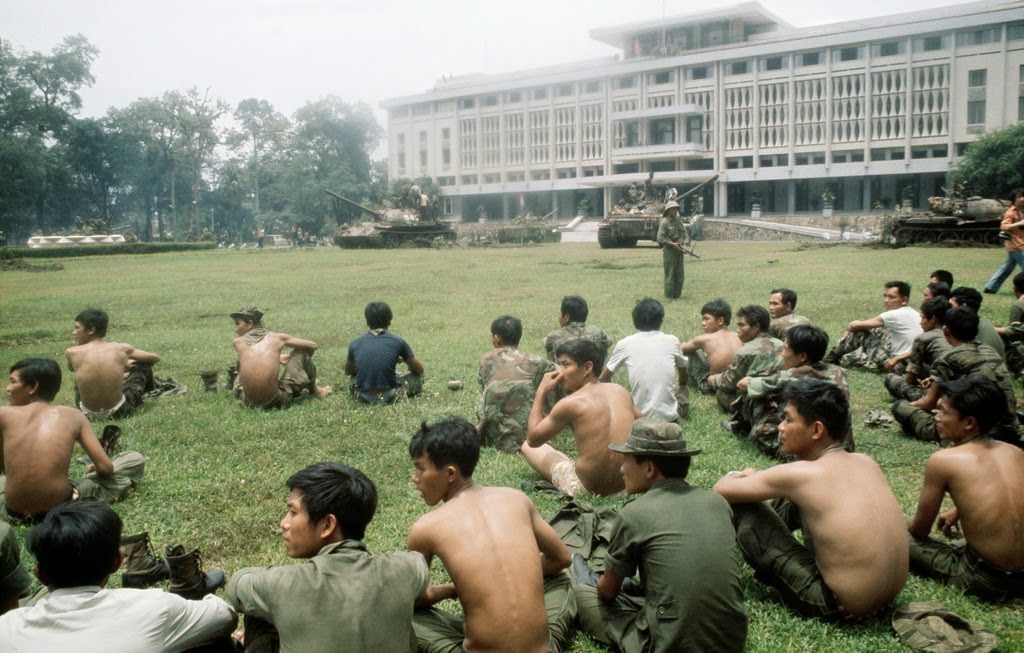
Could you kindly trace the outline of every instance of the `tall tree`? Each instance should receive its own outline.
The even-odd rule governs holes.
[[[243,158],[253,197],[254,207],[257,214],[261,212],[261,190],[266,164],[271,157],[283,154],[290,124],[287,118],[274,110],[273,106],[265,100],[253,98],[241,100],[234,112],[234,117],[241,129],[230,131],[228,138],[229,147]]]
[[[992,198],[1005,198],[1010,190],[1016,188],[1024,188],[1024,122],[991,133],[969,145],[950,173],[952,183],[963,183],[969,195],[979,195]]]

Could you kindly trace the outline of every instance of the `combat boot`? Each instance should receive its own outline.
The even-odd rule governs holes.
[[[204,385],[204,390],[207,392],[216,392],[218,388],[218,372],[215,370],[208,370],[200,373],[201,378]]]
[[[166,579],[171,575],[168,563],[154,554],[147,531],[136,535],[121,538],[120,549],[123,559],[122,586],[130,588],[144,588]]]
[[[110,424],[105,427],[99,442],[108,456],[112,458],[115,456],[118,442],[123,430],[118,425]]]
[[[212,569],[208,572],[203,572],[200,554],[198,548],[186,553],[182,544],[175,546],[167,546],[165,551],[170,568],[170,591],[185,598],[197,600],[223,586],[225,582],[225,575],[221,570]]]

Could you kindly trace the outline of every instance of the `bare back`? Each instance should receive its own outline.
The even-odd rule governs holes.
[[[409,541],[410,549],[422,551],[428,558],[435,554],[442,560],[457,591],[466,618],[464,647],[470,652],[543,653],[547,650],[548,627],[543,595],[543,577],[540,552],[534,520],[540,518],[529,499],[516,489],[474,486],[459,493],[436,510],[421,517],[410,530]]]
[[[718,374],[724,372],[730,365],[736,353],[743,344],[735,332],[727,329],[722,329],[713,333],[701,335],[694,339],[694,343],[699,345],[707,355],[710,374]]]
[[[275,397],[278,391],[278,381],[281,362],[280,357],[287,339],[286,335],[274,332],[269,332],[254,345],[247,344],[244,337],[236,337],[233,342],[239,359],[239,374],[244,394],[249,401],[258,404],[266,403]]]
[[[133,348],[128,344],[99,340],[94,340],[87,343],[70,347],[65,352],[69,367],[73,371],[81,403],[90,411],[101,412],[114,408],[122,399],[124,377],[130,365],[129,354]]]
[[[816,562],[826,583],[846,610],[855,615],[869,614],[889,604],[904,586],[909,566],[909,538],[901,508],[877,463],[865,455],[834,450],[814,461],[800,461],[779,467],[789,467],[792,475],[790,499],[799,507],[805,526],[813,537]]]
[[[968,545],[989,562],[1007,571],[1024,570],[1024,452],[1012,445],[994,440],[981,439],[936,452],[929,461],[930,468],[935,460],[946,472],[946,487],[958,510],[961,527]]]
[[[605,496],[617,493],[625,488],[620,472],[621,455],[609,450],[608,443],[625,441],[636,418],[640,416],[628,391],[618,384],[610,383],[590,383],[560,401],[567,403],[573,415],[570,425],[574,435],[577,452],[575,464],[576,473],[586,489],[592,493]]]
[[[69,498],[71,488],[67,477],[74,443],[78,440],[100,470],[110,474],[112,466],[83,414],[73,408],[37,402],[24,406],[0,407],[0,441],[2,445],[2,468],[7,477],[6,492],[6,504],[11,510],[28,515],[43,514],[59,503]]]

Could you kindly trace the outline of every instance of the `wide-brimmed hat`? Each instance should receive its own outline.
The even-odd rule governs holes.
[[[936,653],[988,653],[997,647],[997,639],[991,631],[956,614],[934,601],[908,603],[899,607],[893,612],[892,625],[903,643],[914,650]]]
[[[230,314],[230,317],[234,319],[240,319],[251,322],[256,323],[260,322],[263,315],[263,311],[253,304],[247,304],[242,306],[239,310]]]
[[[691,456],[699,454],[702,450],[689,450],[679,425],[673,423],[642,418],[634,421],[630,434],[625,442],[616,442],[608,445],[611,450],[622,453],[656,456]]]
[[[680,207],[679,206],[678,202],[674,201],[668,201],[670,202],[666,203],[663,209],[663,214],[669,210],[670,209],[674,208],[678,209]]]

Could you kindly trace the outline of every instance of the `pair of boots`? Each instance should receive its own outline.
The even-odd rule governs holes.
[[[188,599],[201,599],[204,595],[212,593],[225,584],[225,577],[222,571],[214,569],[204,573],[198,548],[186,553],[183,545],[167,546],[165,552],[166,560],[155,555],[147,532],[122,538],[120,546],[123,559],[122,587],[141,588],[169,579],[171,592]]]

